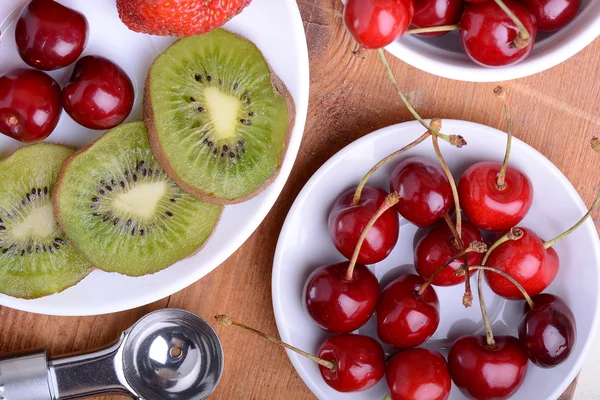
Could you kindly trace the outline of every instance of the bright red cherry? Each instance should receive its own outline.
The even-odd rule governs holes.
[[[485,336],[470,335],[459,338],[451,347],[448,358],[448,366],[452,379],[456,385],[467,397],[480,400],[497,400],[506,399],[513,395],[521,385],[526,376],[528,360],[524,350],[520,344],[517,338],[509,336],[495,336],[495,346],[488,346]]]
[[[472,224],[481,229],[499,232],[504,231],[516,226],[525,216],[530,209],[533,199],[533,188],[531,182],[527,176],[517,169],[509,166],[506,171],[505,178],[505,185],[502,189],[496,184],[503,164],[496,162],[481,162],[473,165],[466,170],[459,180],[458,189],[461,209]]]
[[[578,12],[581,5],[581,0],[522,0],[523,3],[532,11],[536,18],[538,30],[541,31],[555,31],[561,29],[574,19]]]
[[[536,306],[531,310],[526,303],[524,311],[519,323],[519,338],[528,355],[529,359],[537,365],[543,367],[553,367],[563,362],[570,354],[575,344],[576,338],[576,329],[575,318],[571,310],[561,298],[551,294],[543,293],[531,298]]]
[[[48,71],[65,67],[76,61],[82,53],[86,45],[88,34],[88,24],[84,15],[76,11],[66,7],[53,0],[32,0],[23,8],[16,25],[15,37],[20,56],[29,65],[35,68]]]
[[[77,62],[69,83],[63,90],[62,97],[65,110],[76,122],[90,129],[109,129],[115,127],[125,120],[132,110],[134,99],[134,89],[131,80],[121,68],[105,58],[93,56],[87,56],[82,58]]]
[[[463,0],[414,0],[414,5],[415,11],[412,23],[415,28],[424,28],[447,25],[458,24],[461,17],[463,6]],[[448,32],[435,32],[419,34],[421,36],[429,36],[431,37],[443,35]]]
[[[499,6],[494,1],[466,4],[460,23],[461,28],[460,33],[461,41],[466,54],[475,62],[484,66],[504,66],[518,63],[527,57],[533,48],[536,32],[536,24],[535,17],[527,7],[512,0],[504,0],[505,5],[521,20],[531,37],[526,46],[519,48],[513,43],[519,34],[519,29]]]
[[[400,199],[396,206],[399,213],[409,221],[420,227],[427,227],[432,225],[440,219],[444,213],[451,211],[454,206],[451,187],[449,182],[441,168],[431,160],[421,157],[414,157],[403,160],[392,172],[390,183],[391,191],[395,191],[400,195]]]
[[[322,359],[334,362],[336,366],[335,372],[320,364],[319,369],[324,380],[329,386],[340,392],[353,392],[367,390],[379,382],[385,373],[385,366],[384,353],[380,344],[371,337],[359,335],[341,335],[328,338],[320,347],[317,356]]]
[[[440,318],[439,311],[439,301],[436,293],[432,286],[427,286],[423,293],[419,296],[418,291],[425,282],[419,275],[406,274],[401,276],[386,286],[382,292],[377,307],[377,332],[380,340],[397,348],[406,348],[418,346],[431,337],[438,327]]]
[[[43,140],[50,135],[58,123],[62,109],[61,104],[60,87],[57,82],[45,73],[29,69],[17,69],[0,76],[0,132],[24,143],[30,143]]]
[[[412,20],[414,12],[413,0],[347,0],[344,10],[344,21],[347,28],[357,42],[362,46],[369,49],[375,49],[384,47],[390,44],[404,33]]]
[[[443,356],[439,353],[432,350],[421,348],[414,348],[401,351],[394,356],[389,362],[386,371],[386,380],[390,393],[391,400],[444,400],[448,399],[451,388],[451,381],[446,362]]]
[[[414,263],[417,273],[425,279],[429,279],[446,261],[461,252],[451,231],[445,223],[441,223],[428,232],[420,239],[415,249],[414,259]],[[455,260],[445,267],[442,271],[432,282],[432,284],[442,286],[451,286],[464,282],[466,276],[456,276],[455,272],[464,264],[463,257]],[[468,246],[473,241],[483,242],[482,236],[478,229],[467,221],[462,222],[461,236],[464,246]],[[484,255],[476,252],[470,252],[466,255],[469,266],[480,265]],[[470,272],[471,276],[475,271],[474,270]]]

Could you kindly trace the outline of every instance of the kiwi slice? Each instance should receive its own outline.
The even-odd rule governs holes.
[[[258,194],[273,181],[281,166],[295,117],[294,103],[285,86],[270,69],[261,52],[252,42],[221,28],[206,34],[180,39],[156,58],[149,72],[145,88],[144,113],[151,146],[158,160],[172,179],[191,194],[203,200],[219,204],[229,204],[244,201]]]
[[[0,293],[21,298],[36,298],[59,292],[79,282],[91,271],[91,264],[72,247],[54,218],[51,194],[62,164],[75,150],[65,146],[42,143],[20,148],[11,155],[0,161],[0,250]]]
[[[140,276],[161,270],[184,258],[197,252],[210,235],[219,219],[223,207],[200,201],[179,188],[158,164],[151,151],[143,122],[133,122],[114,127],[89,147],[78,152],[65,161],[53,194],[55,214],[60,225],[79,251],[100,269],[132,276]]]

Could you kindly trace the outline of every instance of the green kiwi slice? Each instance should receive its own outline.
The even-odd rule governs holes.
[[[222,29],[218,29],[209,33],[180,39],[156,58],[148,74],[145,91],[144,108],[145,121],[149,134],[149,140],[156,157],[172,179],[191,194],[203,200],[219,204],[229,204],[244,201],[258,194],[272,182],[280,169],[287,147],[295,116],[294,104],[286,87],[272,71],[258,48],[248,40]]]
[[[219,220],[222,207],[200,201],[179,188],[167,175],[157,162],[152,153],[143,122],[125,123],[110,130],[89,147],[78,152],[65,161],[53,194],[55,214],[60,225],[78,250],[100,269],[132,276],[139,276],[155,272],[197,252],[208,238]]]
[[[75,150],[65,146],[42,143],[20,148],[12,154],[0,161],[0,240],[0,292],[17,298],[37,298],[59,292],[79,282],[91,271],[91,264],[75,250],[59,227],[54,217],[51,195],[62,164]]]

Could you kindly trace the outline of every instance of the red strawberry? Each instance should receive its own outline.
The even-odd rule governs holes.
[[[239,13],[249,4],[252,0],[117,0],[117,6],[120,18],[132,31],[164,36],[188,36],[205,33],[217,28]]]

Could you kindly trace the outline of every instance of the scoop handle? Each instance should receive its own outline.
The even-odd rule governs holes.
[[[46,349],[32,351],[25,353],[14,354],[0,358],[0,400],[57,400],[53,393],[48,374],[48,358]]]

